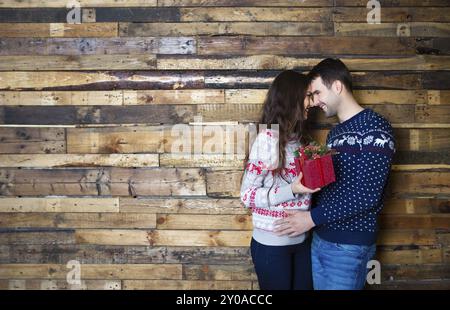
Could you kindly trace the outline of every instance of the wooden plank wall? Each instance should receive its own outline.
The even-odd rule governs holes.
[[[199,129],[193,122],[201,121],[244,126],[257,120],[265,92],[276,74],[287,67],[306,72],[323,57],[330,56],[341,57],[353,72],[358,101],[386,116],[393,124],[397,140],[397,152],[385,208],[381,217],[381,232],[378,242],[378,258],[382,263],[382,284],[370,288],[450,288],[450,39],[450,0],[381,0],[381,24],[366,24],[366,1],[358,0],[119,0],[82,0],[82,24],[66,24],[66,1],[1,0],[0,9],[0,289],[69,289],[75,287],[65,282],[68,260],[81,262],[82,284],[74,288],[101,289],[249,289],[258,288],[248,249],[251,236],[251,217],[238,201],[241,158],[225,158],[218,150],[188,160],[178,157],[170,125],[182,124]],[[319,115],[316,135],[322,140],[333,122]]]

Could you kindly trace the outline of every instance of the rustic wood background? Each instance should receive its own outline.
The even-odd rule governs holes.
[[[185,123],[194,128],[195,116],[201,115],[203,122],[246,125],[257,120],[266,90],[277,73],[286,68],[306,71],[325,56],[341,57],[353,72],[358,101],[385,116],[393,123],[397,140],[397,152],[385,208],[381,217],[378,258],[382,263],[382,284],[370,288],[450,288],[450,39],[450,0],[381,0],[381,25],[366,24],[367,1],[357,0],[82,0],[82,24],[66,24],[66,1],[0,0],[0,288],[7,289],[176,289],[249,289],[258,287],[248,249],[251,236],[251,217],[238,201],[242,161],[208,153],[189,161],[172,156],[171,124]],[[65,280],[69,260],[81,262],[82,286],[69,285]],[[314,133],[322,140],[333,122],[319,116],[320,124]]]

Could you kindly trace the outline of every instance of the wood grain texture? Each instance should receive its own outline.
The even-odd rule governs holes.
[[[259,122],[269,87],[280,72],[289,68],[305,74],[324,57],[338,57],[347,65],[352,75],[355,99],[362,105],[382,115],[392,123],[396,144],[396,151],[379,221],[376,258],[381,264],[381,285],[368,285],[367,289],[450,289],[450,113],[450,9],[448,0],[383,0],[380,24],[367,24],[367,0],[80,0],[81,25],[67,23],[67,1],[0,0],[0,237],[0,289],[54,290],[85,289],[119,290],[152,289],[201,289],[242,290],[259,289],[249,247],[253,228],[251,211],[241,203],[240,190],[244,156],[248,155],[252,140],[250,129]],[[337,117],[326,118],[319,109],[310,109],[311,136],[322,144],[338,121]],[[76,260],[81,264],[81,284],[67,283],[67,261]]]

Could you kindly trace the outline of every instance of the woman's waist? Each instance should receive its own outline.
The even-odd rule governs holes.
[[[280,206],[271,206],[270,208],[266,208],[252,207],[251,210],[253,215],[259,215],[276,219],[281,218],[287,217],[287,213],[284,211],[307,211],[310,209],[309,205],[298,205],[300,206],[295,205],[297,206],[286,207]]]
[[[262,229],[254,228],[252,235],[253,238],[258,242],[265,245],[277,246],[281,246],[297,244],[304,242],[308,236],[308,232],[294,237],[290,237],[286,235],[282,236],[276,235],[273,231],[269,231]]]

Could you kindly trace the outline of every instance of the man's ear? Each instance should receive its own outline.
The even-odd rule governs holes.
[[[332,85],[332,88],[337,95],[340,95],[342,93],[343,89],[343,87],[344,87],[342,82],[338,80],[335,80]]]

